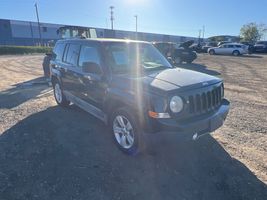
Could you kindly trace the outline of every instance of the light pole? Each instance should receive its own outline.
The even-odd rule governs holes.
[[[201,28],[199,31],[198,44],[200,44],[201,36]]]
[[[203,41],[204,43],[205,31],[205,25],[203,25],[202,35]]]
[[[113,28],[114,15],[113,17],[114,11],[113,13],[114,6],[110,6],[110,12],[111,18],[110,16],[111,24],[111,28],[113,31],[114,26]]]
[[[38,8],[37,3],[35,3],[36,13],[38,26],[39,32],[39,38],[41,46],[42,46],[42,41],[41,30],[39,18]]]
[[[136,24],[135,22],[136,28],[135,27],[136,31],[137,33],[137,22],[138,18],[137,20],[138,16],[137,15],[133,16],[135,17],[135,20]]]

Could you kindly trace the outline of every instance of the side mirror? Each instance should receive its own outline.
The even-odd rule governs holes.
[[[97,63],[91,62],[84,62],[82,65],[82,71],[86,73],[101,74],[102,71],[101,70],[100,64],[99,66]]]

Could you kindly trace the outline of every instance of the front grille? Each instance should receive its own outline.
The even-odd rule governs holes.
[[[223,85],[221,85],[206,91],[204,91],[200,93],[188,96],[188,103],[189,113],[192,114],[199,114],[206,113],[215,109],[221,105],[221,103],[223,96]]]

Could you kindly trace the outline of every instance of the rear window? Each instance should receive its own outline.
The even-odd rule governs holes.
[[[236,48],[241,48],[241,45],[236,45]]]
[[[62,61],[62,57],[64,52],[65,44],[63,43],[60,43],[56,44],[56,45],[53,50],[53,56],[54,60],[58,61]]]

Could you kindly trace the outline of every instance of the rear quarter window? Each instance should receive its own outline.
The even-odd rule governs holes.
[[[62,57],[64,52],[65,46],[65,44],[63,43],[57,43],[53,50],[53,59],[57,61],[62,61]]]

